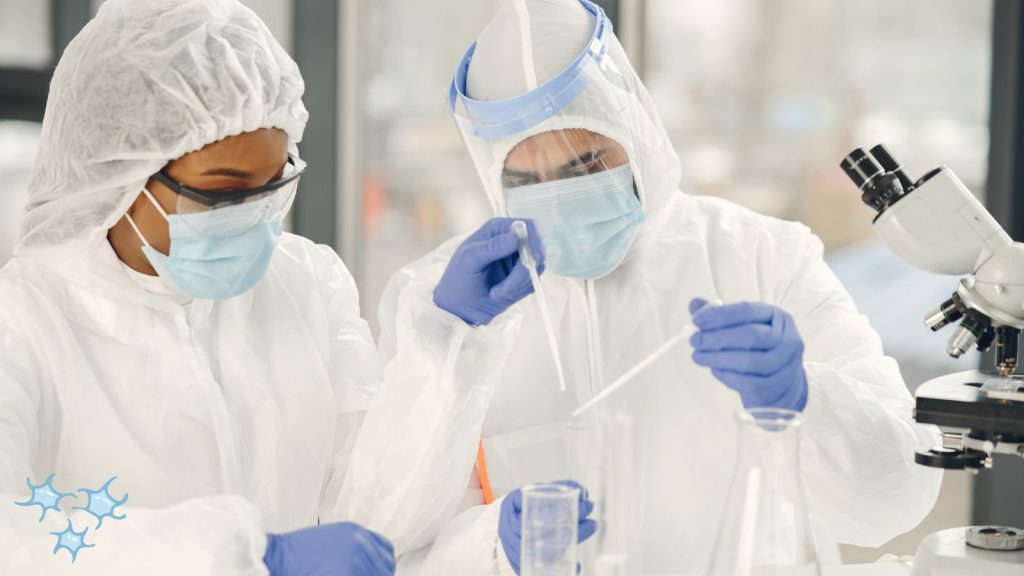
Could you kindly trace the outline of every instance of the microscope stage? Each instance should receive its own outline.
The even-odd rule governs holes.
[[[982,386],[988,381],[999,378],[998,375],[974,370],[952,374],[926,382],[916,390],[915,420],[920,423],[933,424],[945,428],[971,429],[972,436],[1013,436],[1024,437],[1024,400],[1024,393],[1013,391],[983,391]],[[1015,375],[1014,379],[1024,388],[1024,379]]]

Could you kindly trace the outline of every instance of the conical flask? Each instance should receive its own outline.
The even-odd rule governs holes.
[[[779,409],[750,409],[737,413],[738,431],[737,461],[707,576],[821,576],[819,558],[804,495],[799,467],[800,419],[798,412]]]

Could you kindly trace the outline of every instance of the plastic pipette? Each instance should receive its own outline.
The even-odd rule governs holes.
[[[587,402],[575,410],[572,414],[574,418],[580,415],[608,397],[628,383],[638,374],[680,342],[687,339],[698,330],[693,323],[689,323],[678,333],[665,342],[646,357]],[[722,304],[719,300],[704,304],[714,306]]]
[[[525,222],[518,220],[512,223],[512,228],[519,241],[519,258],[528,271],[538,302],[559,381],[560,389],[563,393],[567,389],[559,350],[553,323],[544,293],[542,289],[536,263],[529,248],[530,244],[528,230]]]

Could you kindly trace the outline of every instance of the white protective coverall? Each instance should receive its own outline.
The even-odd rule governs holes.
[[[939,444],[938,431],[912,422],[912,401],[894,360],[884,356],[878,337],[822,259],[823,245],[805,226],[766,217],[720,199],[690,196],[678,191],[679,163],[648,95],[614,36],[601,69],[622,74],[616,86],[601,86],[598,77],[576,98],[588,101],[557,115],[517,134],[488,141],[464,134],[496,215],[505,215],[500,180],[503,160],[518,142],[545,131],[581,127],[614,139],[627,150],[646,217],[625,260],[614,272],[598,280],[578,280],[547,273],[541,279],[553,317],[570,390],[560,394],[536,297],[518,304],[526,311],[521,331],[504,344],[512,350],[481,431],[490,485],[498,497],[531,482],[560,480],[571,475],[566,450],[570,412],[689,323],[688,303],[695,297],[733,302],[763,301],[791,313],[806,344],[804,363],[810,394],[803,416],[801,464],[811,515],[838,542],[874,547],[916,526],[934,505],[942,473],[914,464],[914,450]],[[642,372],[632,384],[607,401],[608,407],[634,415],[633,467],[639,548],[630,559],[638,574],[672,574],[701,571],[709,558],[732,472],[737,431],[733,416],[742,407],[739,396],[693,363],[686,343]],[[554,77],[590,44],[596,18],[575,0],[511,0],[480,35],[468,69],[467,95],[478,101],[514,98]],[[477,500],[448,525],[431,549],[419,552],[419,573],[461,576],[511,572],[497,536],[500,501],[485,506],[478,474],[473,473],[469,495]],[[455,238],[393,276],[381,304],[381,354],[390,357],[401,334],[400,304],[420,283],[437,281],[461,238]],[[602,110],[593,105],[599,91],[631,92],[624,110]]]
[[[360,316],[357,289],[349,272],[332,249],[286,233],[264,278],[249,293],[224,301],[193,300],[123,266],[106,239],[107,230],[121,218],[151,176],[171,160],[231,135],[274,126],[287,132],[293,155],[307,120],[299,69],[255,15],[235,0],[110,0],[66,49],[53,79],[17,255],[0,272],[0,575],[13,576],[50,574],[101,575],[177,574],[221,576],[264,576],[265,532],[282,532],[334,521],[356,521],[392,540],[398,554],[429,543],[462,502],[474,452],[494,381],[486,376],[508,350],[496,344],[518,328],[515,314],[502,315],[490,326],[474,329],[432,304],[433,284],[407,290],[397,308],[398,353],[383,369],[367,324]],[[86,505],[85,493],[61,502],[76,531],[89,530],[74,565],[65,549],[54,555],[55,535],[68,525],[64,514],[50,510],[40,524],[40,508],[14,506],[30,496],[26,479],[39,484],[52,472],[59,491],[96,490],[112,476],[112,496],[128,495],[124,520],[106,519],[98,531],[96,518],[72,507]]]

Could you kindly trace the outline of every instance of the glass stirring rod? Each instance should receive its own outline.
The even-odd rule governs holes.
[[[692,322],[686,325],[677,334],[666,341],[660,346],[588,401],[575,410],[572,414],[573,419],[577,417],[613,394],[622,387],[632,381],[634,377],[679,343],[693,335],[698,330]],[[716,300],[705,303],[705,306],[720,306],[723,302]]]
[[[529,248],[530,246],[528,230],[525,222],[518,220],[512,223],[512,228],[519,242],[519,258],[528,271],[538,302],[559,381],[560,390],[564,392],[567,388],[561,359],[553,323],[544,293],[542,289],[536,263]]]

